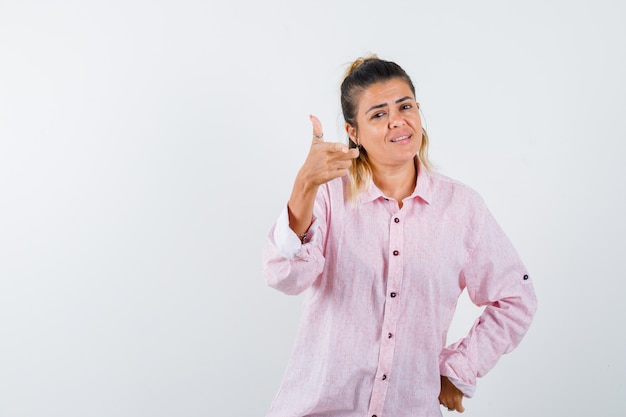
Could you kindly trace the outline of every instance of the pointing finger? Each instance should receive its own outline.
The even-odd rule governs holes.
[[[348,146],[342,143],[335,142],[337,143],[333,143],[330,149],[333,152],[340,152],[347,153],[350,151],[349,150]]]

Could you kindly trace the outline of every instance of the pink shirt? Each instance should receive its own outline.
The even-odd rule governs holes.
[[[264,276],[269,285],[287,294],[306,293],[299,330],[281,387],[267,417],[389,417],[442,416],[439,402],[440,374],[447,376],[469,397],[473,395],[476,379],[487,373],[503,354],[510,352],[519,343],[529,327],[536,309],[536,298],[528,273],[510,242],[475,191],[452,179],[420,169],[414,193],[404,200],[402,209],[372,184],[360,197],[356,206],[343,199],[348,177],[336,179],[320,187],[316,200],[313,222],[304,245],[289,228],[286,208],[269,234],[269,241],[264,250]],[[486,307],[466,337],[446,347],[446,336],[459,296],[465,288],[474,304]]]

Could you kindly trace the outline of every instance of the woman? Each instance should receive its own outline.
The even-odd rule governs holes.
[[[537,305],[529,275],[509,241],[476,192],[461,183],[430,171],[427,155],[428,138],[422,127],[413,84],[400,65],[373,57],[355,60],[341,85],[341,103],[350,146],[324,142],[321,123],[312,115],[313,139],[309,154],[297,175],[288,204],[271,231],[264,252],[264,275],[269,285],[289,295],[306,292],[300,328],[286,373],[268,417],[378,417],[441,416],[440,404],[450,410],[463,411],[462,399],[473,395],[477,378],[489,371],[503,354],[509,352],[519,343],[531,323]],[[466,337],[448,346],[444,345],[459,295],[465,288],[474,304],[486,307]]]

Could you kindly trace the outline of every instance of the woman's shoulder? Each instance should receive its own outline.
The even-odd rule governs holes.
[[[430,178],[433,194],[439,198],[443,198],[449,202],[466,203],[464,204],[470,203],[473,205],[484,206],[485,204],[482,197],[478,191],[466,183],[439,172],[431,172],[428,173]]]
[[[317,194],[317,198],[325,201],[332,202],[336,204],[345,200],[346,190],[349,186],[349,179],[347,175],[343,177],[335,178],[321,185],[318,190]]]

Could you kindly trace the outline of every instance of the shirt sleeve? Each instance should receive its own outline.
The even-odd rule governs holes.
[[[468,397],[473,397],[476,384],[476,378],[484,376],[496,363],[502,355],[511,352],[521,341],[530,326],[537,307],[537,301],[530,277],[512,245],[493,217],[485,207],[476,245],[469,255],[461,274],[470,298],[474,304],[485,308],[466,337],[444,348],[440,356],[440,374],[446,376]]]
[[[269,286],[290,295],[296,295],[301,293],[311,286],[316,279],[321,275],[324,265],[322,242],[323,227],[325,223],[321,217],[315,214],[322,205],[319,197],[316,201],[313,218],[304,243],[302,243],[296,234],[289,226],[287,205],[285,206],[276,222],[272,227],[268,235],[268,240],[263,251],[263,275]]]

